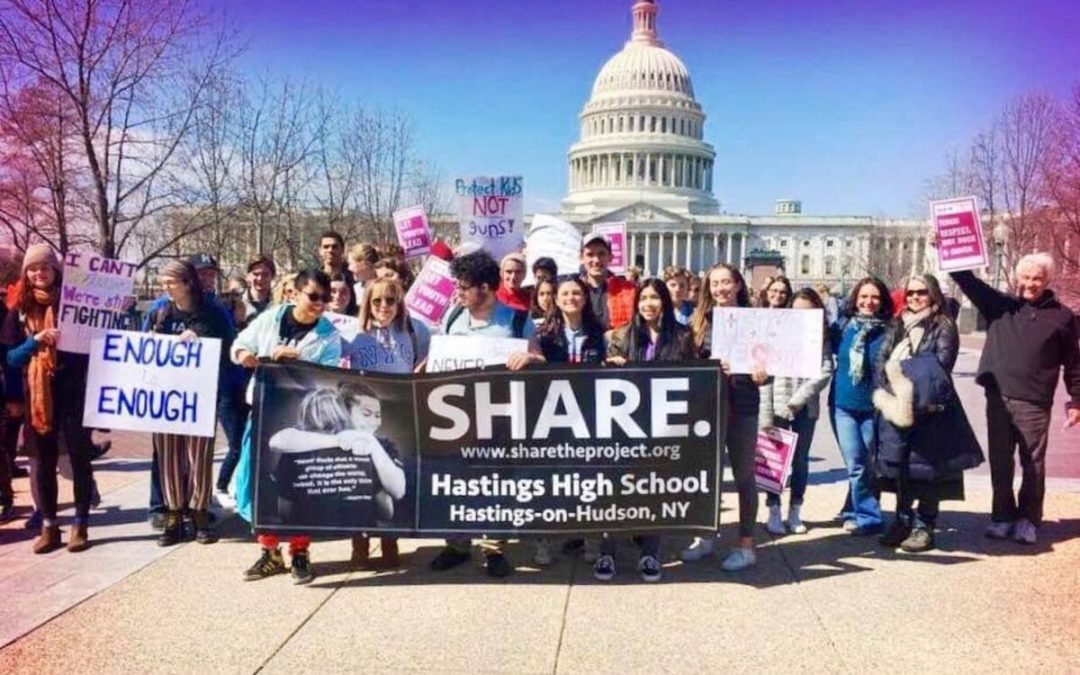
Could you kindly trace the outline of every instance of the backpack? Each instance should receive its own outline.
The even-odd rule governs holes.
[[[514,310],[514,315],[512,321],[512,336],[515,338],[522,338],[524,334],[525,325],[529,318],[526,312],[518,310]],[[451,312],[446,323],[447,328],[451,327],[460,317],[466,309],[458,304]]]

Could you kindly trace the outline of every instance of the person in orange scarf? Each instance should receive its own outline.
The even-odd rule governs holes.
[[[69,454],[73,475],[75,503],[75,520],[66,546],[70,552],[79,552],[89,547],[87,528],[93,489],[91,432],[81,425],[86,384],[87,356],[58,351],[58,312],[60,289],[60,263],[54,250],[47,243],[29,246],[24,256],[21,278],[15,300],[0,330],[0,342],[7,347],[6,359],[8,367],[22,370],[24,380],[26,425],[24,431],[26,448],[36,465],[33,475],[42,523],[41,534],[32,546],[35,554],[47,553],[62,546],[57,516],[58,487],[57,480],[57,465],[61,447]]]

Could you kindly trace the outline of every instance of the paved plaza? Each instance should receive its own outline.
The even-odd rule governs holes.
[[[810,534],[772,538],[762,530],[757,568],[735,576],[720,571],[718,558],[687,566],[675,560],[681,541],[667,540],[663,582],[644,585],[635,573],[631,545],[621,546],[617,580],[601,584],[582,560],[561,558],[543,572],[531,566],[531,547],[513,544],[509,554],[518,569],[508,580],[495,581],[484,575],[477,555],[473,565],[437,575],[426,567],[439,545],[431,540],[404,541],[405,565],[401,570],[379,573],[350,569],[348,541],[317,543],[312,552],[318,578],[310,587],[293,587],[287,575],[247,584],[239,576],[258,554],[240,521],[226,520],[221,543],[158,548],[145,520],[150,445],[146,437],[115,432],[115,449],[97,467],[103,502],[92,523],[93,548],[83,554],[32,555],[21,519],[3,526],[0,540],[0,672],[365,672],[369,671],[484,672],[806,671],[811,672],[1076,672],[1080,656],[1080,432],[1061,433],[1061,407],[1055,407],[1055,433],[1050,446],[1047,520],[1034,547],[982,538],[991,497],[986,465],[968,475],[966,502],[944,504],[936,551],[915,556],[882,549],[874,539],[846,536],[832,520],[845,496],[844,471],[827,422],[818,425],[805,512]],[[985,441],[981,391],[973,381],[980,342],[968,338],[955,372],[972,422]],[[730,483],[724,496],[723,542],[735,541],[735,500]],[[19,505],[29,503],[25,478],[17,483]]]

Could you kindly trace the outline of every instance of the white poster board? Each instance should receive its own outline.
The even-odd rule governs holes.
[[[482,176],[459,178],[455,182],[461,243],[470,242],[486,250],[499,262],[507,254],[520,251],[523,245],[525,232],[523,193],[523,178],[519,176]]]
[[[426,367],[426,372],[433,373],[500,365],[505,365],[511,354],[527,351],[529,341],[525,339],[470,336],[460,335],[432,335]]]
[[[538,258],[549,257],[555,261],[559,275],[570,275],[577,274],[580,268],[580,255],[582,236],[577,227],[568,222],[546,214],[536,214],[533,218],[530,228],[525,251],[527,264],[526,275],[522,285],[529,286],[536,285],[531,271]]]
[[[337,330],[341,335],[342,339],[348,342],[352,341],[357,335],[359,331],[359,321],[358,317],[327,311],[323,314]]]
[[[713,310],[711,358],[730,362],[732,374],[751,374],[761,366],[770,376],[810,378],[821,374],[824,331],[823,310],[740,308],[717,308]]]
[[[222,340],[204,337],[191,342],[183,342],[173,336],[124,331],[107,331],[104,335],[91,340],[83,425],[87,427],[214,437],[215,433],[217,394]]]
[[[89,252],[70,252],[65,256],[62,282],[60,312],[58,320],[59,338],[58,347],[61,351],[84,354],[89,353],[91,340],[110,330],[137,330],[139,326],[131,325],[134,315],[127,312],[128,304],[134,301],[132,296],[136,266],[131,263],[105,258]]]

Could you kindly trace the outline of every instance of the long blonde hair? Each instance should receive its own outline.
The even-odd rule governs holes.
[[[387,278],[377,278],[367,283],[362,294],[363,300],[360,306],[359,312],[360,332],[368,332],[371,328],[374,319],[371,300],[377,293],[389,290],[397,299],[397,313],[392,322],[391,326],[403,332],[409,329],[409,317],[404,305],[405,292],[401,284],[394,280]]]

